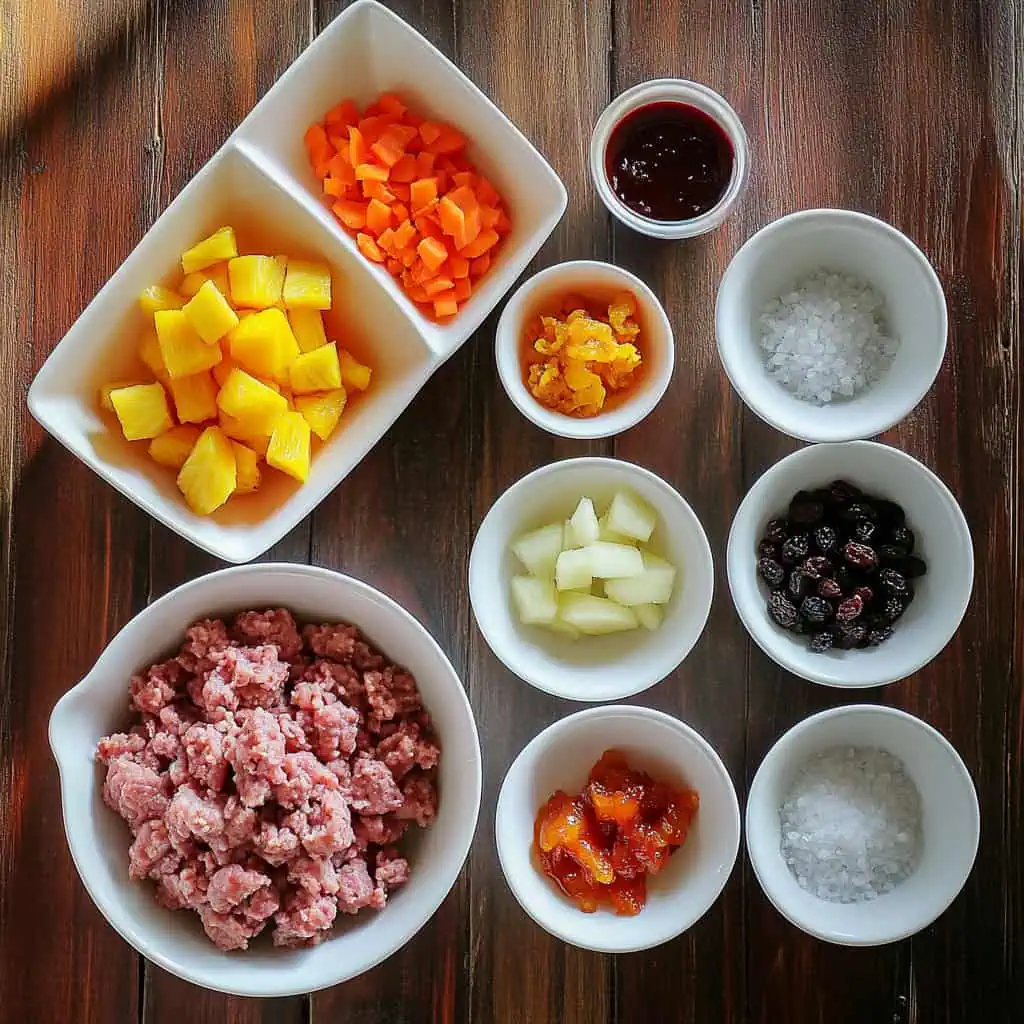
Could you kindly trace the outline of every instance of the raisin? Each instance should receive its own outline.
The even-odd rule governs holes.
[[[788,537],[789,533],[788,525],[785,520],[775,519],[768,522],[765,528],[764,537],[773,543],[778,544],[784,543]]]
[[[888,599],[885,603],[882,610],[882,618],[885,623],[890,624],[894,622],[902,616],[906,607],[905,602],[898,597],[894,596]]]
[[[893,632],[892,627],[884,626],[869,631],[867,638],[867,646],[873,647],[881,645],[892,636]]]
[[[907,554],[912,553],[915,543],[915,536],[912,530],[904,524],[893,528],[888,531],[888,537],[890,543],[904,548]]]
[[[847,650],[855,648],[866,642],[868,631],[863,625],[857,624],[845,628],[841,628],[836,643],[836,645],[842,649]]]
[[[802,563],[801,568],[807,576],[816,580],[821,578],[831,570],[831,562],[826,558],[822,556],[810,556]]]
[[[758,563],[758,572],[761,577],[771,588],[775,588],[781,585],[785,577],[785,572],[782,566],[772,558],[766,557],[762,557]]]
[[[841,594],[847,594],[852,593],[854,585],[851,574],[846,566],[839,566],[836,570],[833,577],[840,590]]]
[[[806,558],[809,550],[809,539],[806,533],[797,533],[792,536],[782,545],[781,560],[784,565],[794,565]]]
[[[902,572],[905,577],[909,579],[917,578],[926,574],[927,570],[927,565],[922,559],[914,555],[908,555],[904,560],[902,566]]]
[[[853,594],[860,597],[865,605],[869,604],[874,598],[874,593],[871,587],[867,584],[856,587]]]
[[[778,559],[778,546],[768,539],[764,538],[759,542],[757,550],[758,556],[760,558]]]
[[[883,499],[873,499],[873,504],[878,514],[878,518],[888,526],[893,527],[900,527],[904,524],[906,517],[904,509],[898,503]]]
[[[861,520],[869,520],[873,521],[877,519],[877,513],[874,507],[864,502],[856,502],[847,506],[840,511],[840,518],[847,521],[854,522]]]
[[[877,564],[877,554],[870,546],[852,541],[848,541],[843,550],[844,557],[849,564],[859,569],[871,569]]]
[[[833,647],[834,643],[834,634],[830,631],[824,631],[812,634],[809,644],[809,649],[815,653],[824,653]]]
[[[906,592],[907,585],[905,576],[894,568],[887,567],[880,570],[878,574],[878,580],[882,588],[891,595],[901,595]]]
[[[768,614],[776,623],[785,628],[791,628],[797,621],[797,611],[796,607],[781,590],[774,590],[767,601]]]
[[[830,600],[839,599],[842,595],[842,591],[839,584],[833,579],[824,578],[819,581],[817,585],[816,591],[819,597]]]
[[[822,503],[815,500],[808,491],[799,491],[791,501],[788,512],[788,516],[791,522],[807,525],[812,525],[819,522],[824,514],[824,507]]]
[[[832,502],[840,505],[844,505],[852,501],[861,494],[861,490],[849,482],[842,480],[837,480],[832,482],[828,489]]]
[[[836,531],[833,527],[826,525],[821,525],[814,532],[814,542],[819,551],[824,555],[828,555],[836,549],[838,542],[838,536]]]
[[[812,585],[812,579],[803,570],[796,568],[791,572],[788,582],[788,590],[793,599],[797,601],[801,600],[809,591]]]
[[[907,551],[902,546],[893,544],[883,544],[876,549],[881,562],[897,564],[902,564],[903,560],[907,557]]]
[[[851,622],[859,616],[863,609],[863,599],[859,596],[855,594],[842,601],[839,605],[836,612],[836,616],[837,620],[843,623]]]
[[[799,611],[802,618],[811,623],[824,623],[832,614],[832,609],[826,600],[819,597],[809,596],[802,601]]]
[[[876,532],[877,528],[877,524],[871,520],[865,519],[861,519],[856,522],[853,531],[853,537],[858,541],[865,544],[870,543]]]

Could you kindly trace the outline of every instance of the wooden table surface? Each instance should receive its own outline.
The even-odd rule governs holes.
[[[569,210],[533,268],[576,257],[614,260],[643,276],[665,302],[676,334],[677,366],[670,391],[646,422],[611,442],[558,441],[527,424],[501,392],[492,355],[494,316],[437,375],[356,471],[267,557],[342,568],[388,592],[422,619],[460,671],[478,718],[486,776],[478,834],[462,878],[434,918],[405,949],[360,979],[310,997],[254,1002],[203,992],[144,962],[103,920],[78,880],[65,845],[46,725],[53,703],[86,671],[115,631],[150,600],[217,565],[103,484],[31,421],[23,398],[51,348],[160,212],[342,4],[328,0],[52,0],[29,4],[0,4],[0,104],[11,127],[0,148],[0,382],[7,399],[0,406],[0,1020],[15,1022],[447,1022],[644,1021],[881,1024],[1024,1021],[1024,556],[1022,552],[1021,175],[1024,163],[1024,5],[1018,0],[803,0],[400,0],[392,6],[454,59],[545,153],[569,189]],[[926,718],[956,744],[976,780],[983,816],[981,851],[966,889],[940,921],[912,939],[880,949],[848,950],[813,942],[782,920],[763,896],[742,853],[722,898],[690,932],[653,952],[613,957],[570,949],[528,921],[504,885],[493,845],[493,806],[506,767],[529,738],[574,707],[522,685],[497,663],[473,625],[465,582],[472,533],[496,497],[525,472],[555,459],[591,453],[637,461],[664,476],[690,500],[707,527],[719,568],[715,604],[703,640],[678,672],[638,699],[689,721],[717,747],[743,795],[766,749],[794,722],[845,697],[783,673],[750,642],[731,606],[722,565],[728,524],[745,490],[767,466],[797,446],[750,415],[730,388],[715,354],[712,313],[716,285],[729,258],[750,234],[780,214],[814,205],[862,209],[890,221],[918,242],[936,266],[950,303],[950,348],[935,387],[917,411],[883,438],[934,467],[960,499],[975,536],[975,597],[955,641],[912,679],[853,698],[890,703]],[[655,244],[614,225],[592,190],[584,163],[591,126],[610,97],[645,78],[693,77],[723,92],[739,111],[752,140],[753,176],[739,209],[719,232],[696,242]],[[26,117],[19,106],[37,87],[53,39],[75,45],[54,92]]]

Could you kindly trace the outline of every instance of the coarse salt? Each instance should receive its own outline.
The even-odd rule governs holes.
[[[821,899],[839,903],[866,902],[887,894],[916,871],[920,856],[921,838],[920,794],[900,759],[880,748],[836,747],[817,754],[804,763],[780,809],[781,854],[801,888]]]
[[[760,314],[760,337],[770,375],[799,399],[816,404],[852,398],[876,384],[888,370],[899,348],[899,339],[887,334],[884,298],[871,284],[855,276],[822,270],[799,279],[787,292],[766,302]]]

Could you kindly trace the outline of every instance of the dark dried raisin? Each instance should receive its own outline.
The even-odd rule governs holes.
[[[785,628],[793,627],[797,619],[797,610],[795,606],[782,591],[776,590],[771,593],[767,602],[767,610],[769,615],[776,623]]]
[[[877,563],[877,556],[875,550],[869,546],[853,541],[848,541],[843,550],[844,557],[849,564],[860,569],[872,569]]]
[[[874,598],[874,592],[871,586],[865,584],[855,588],[854,593],[855,595],[860,597],[865,605],[869,604]]]
[[[822,519],[824,512],[824,508],[821,502],[815,500],[813,496],[807,491],[799,491],[790,502],[788,517],[791,522],[807,525],[813,525]]]
[[[875,647],[880,645],[890,638],[893,633],[892,627],[884,626],[869,631],[867,638],[867,646]]]
[[[903,615],[906,606],[903,600],[899,597],[894,596],[888,599],[883,606],[882,615],[884,622],[890,624],[894,622]]]
[[[784,565],[794,565],[806,558],[809,550],[809,539],[806,533],[797,533],[792,536],[782,545],[781,554],[781,560]]]
[[[836,615],[837,620],[843,623],[851,622],[859,616],[863,609],[863,600],[856,594],[842,601],[837,608]]]
[[[884,590],[890,594],[895,595],[901,595],[905,593],[907,588],[906,579],[902,573],[890,567],[887,567],[880,570],[878,574],[878,579],[879,583]]]
[[[893,527],[898,527],[903,525],[906,517],[904,509],[897,503],[884,499],[871,499],[880,520],[888,526]]]
[[[833,503],[838,504],[846,504],[852,501],[861,494],[860,489],[854,485],[844,480],[837,480],[832,482],[828,489]]]
[[[922,559],[914,555],[908,555],[904,560],[902,566],[902,572],[905,577],[909,579],[917,578],[926,574],[927,570],[927,565]]]
[[[814,532],[814,541],[815,545],[822,554],[827,555],[834,551],[838,543],[838,536],[836,530],[832,527],[827,525],[823,525],[816,528]]]
[[[822,623],[832,616],[832,609],[827,601],[819,597],[809,596],[802,601],[799,611],[802,618],[811,623]]]
[[[860,501],[849,505],[842,509],[839,514],[840,518],[849,522],[854,522],[865,519],[873,521],[877,519],[877,513],[873,506],[864,502]]]
[[[853,531],[853,537],[858,541],[866,544],[871,542],[877,530],[877,524],[867,519],[861,519],[856,522]]]
[[[801,565],[802,570],[811,578],[816,580],[821,578],[829,572],[832,568],[831,563],[826,557],[820,556],[809,556]]]
[[[854,585],[852,577],[848,569],[844,566],[839,566],[836,570],[833,578],[839,587],[842,594],[846,594],[851,593]]]
[[[913,551],[915,543],[915,536],[912,530],[904,524],[893,528],[888,531],[888,537],[891,544],[897,545],[905,549],[908,554]]]
[[[886,563],[901,564],[903,560],[907,555],[907,551],[901,546],[893,544],[883,544],[876,549],[881,562]]]
[[[834,579],[824,578],[819,581],[817,585],[816,591],[819,597],[830,600],[839,599],[842,595],[842,591],[839,585]]]
[[[824,653],[833,647],[834,643],[834,634],[830,631],[822,631],[811,635],[809,645],[809,649],[815,653]]]
[[[784,543],[789,534],[788,526],[785,520],[775,519],[768,522],[765,528],[764,537],[775,544],[780,544]]]
[[[865,643],[868,635],[868,630],[862,625],[856,624],[845,628],[841,628],[838,635],[836,645],[842,649],[849,650],[857,647]]]
[[[775,588],[781,585],[785,577],[785,572],[782,566],[772,558],[766,557],[762,557],[758,563],[758,572],[761,577],[771,588]]]
[[[793,599],[797,601],[801,600],[811,589],[813,585],[812,579],[802,570],[798,568],[792,570],[788,582],[788,590]]]
[[[778,560],[778,546],[766,538],[763,538],[758,545],[757,552],[759,558],[770,558]]]

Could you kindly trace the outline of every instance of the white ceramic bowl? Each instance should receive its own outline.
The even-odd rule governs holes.
[[[119,491],[173,531],[228,562],[247,562],[274,544],[315,508],[382,436],[432,374],[472,334],[522,272],[565,211],[566,193],[556,174],[513,124],[441,53],[393,13],[373,0],[357,0],[329,25],[283,75],[222,148],[171,203],[55,348],[33,383],[27,400],[32,414],[53,436]],[[336,307],[333,315],[342,344],[350,344],[374,366],[373,387],[347,410],[342,428],[316,453],[308,480],[302,487],[273,472],[257,495],[229,503],[210,518],[193,515],[177,490],[173,473],[148,459],[145,445],[129,445],[97,410],[98,388],[103,382],[140,373],[134,350],[146,322],[135,300],[145,285],[169,280],[184,249],[227,222],[236,225],[243,252],[275,251],[327,261],[332,266]],[[365,104],[390,88],[399,91],[424,112],[457,123],[471,140],[471,155],[507,200],[513,225],[490,270],[459,314],[443,325],[425,319],[385,270],[366,261],[327,207],[303,149],[303,130],[344,96]]]
[[[663,712],[634,706],[591,708],[558,721],[536,736],[516,758],[505,777],[496,807],[496,837],[498,854],[507,883],[521,906],[539,926],[566,942],[585,949],[617,953],[647,949],[671,940],[692,926],[716,901],[732,872],[740,841],[740,816],[736,792],[727,770],[712,746],[695,730]],[[648,879],[648,901],[636,917],[621,917],[604,908],[592,914],[583,913],[543,874],[531,851],[536,813],[557,789],[579,794],[595,761],[610,747],[623,751],[631,767],[648,771],[656,780],[688,785],[699,793],[700,806],[687,839],[661,873]]]
[[[732,211],[746,184],[750,159],[748,140],[741,121],[732,106],[718,93],[706,86],[689,80],[666,78],[641,83],[623,92],[605,108],[592,133],[589,152],[589,161],[592,180],[599,196],[612,214],[629,227],[645,235],[665,239],[679,239],[699,236],[718,228]],[[624,204],[614,192],[608,179],[605,162],[608,143],[615,128],[625,117],[638,108],[660,102],[675,102],[695,107],[715,120],[730,140],[734,155],[733,171],[727,190],[715,207],[700,216],[683,221],[665,222],[643,216]]]
[[[563,437],[592,439],[612,436],[634,426],[651,412],[665,393],[673,373],[675,352],[671,326],[663,307],[651,289],[632,273],[611,264],[595,261],[574,261],[553,265],[523,282],[504,308],[496,330],[495,353],[499,376],[505,391],[522,414],[546,431]],[[632,292],[637,301],[637,320],[641,327],[638,345],[645,362],[639,382],[621,397],[611,396],[606,410],[590,418],[577,418],[546,408],[528,391],[523,379],[524,330],[530,320],[559,306],[563,297],[570,292],[605,304],[620,291]]]
[[[781,737],[766,756],[755,775],[748,796],[746,814],[746,842],[754,872],[766,895],[782,915],[800,929],[826,941],[851,946],[877,945],[904,939],[931,924],[952,902],[970,874],[978,847],[980,828],[978,799],[969,772],[953,746],[931,726],[904,712],[883,706],[855,705],[826,710],[799,723]],[[811,756],[837,746],[882,747],[903,762],[921,797],[923,838],[921,860],[915,872],[891,892],[868,903],[840,904],[822,900],[802,889],[787,866],[780,851],[781,830],[779,811],[800,768]]]
[[[451,889],[465,860],[475,831],[481,791],[481,758],[473,715],[459,679],[447,658],[422,625],[400,606],[366,584],[331,571],[303,565],[261,564],[216,572],[180,586],[139,613],[112,640],[88,675],[57,703],[50,720],[49,738],[60,772],[63,819],[72,857],[87,891],[109,922],[136,950],[171,973],[203,987],[245,996],[282,996],[312,991],[356,977],[402,947],[429,919]],[[180,642],[185,627],[200,618],[267,606],[285,606],[306,620],[354,622],[390,657],[407,667],[415,676],[444,748],[440,764],[438,816],[432,826],[409,837],[411,878],[380,913],[364,913],[338,923],[326,941],[314,948],[278,950],[262,939],[245,952],[225,953],[215,948],[205,936],[195,913],[165,910],[156,904],[150,885],[132,881],[128,875],[128,850],[131,838],[125,823],[102,802],[103,769],[92,760],[97,740],[128,725],[127,688],[130,674],[164,656]]]
[[[859,212],[819,209],[795,213],[776,220],[752,236],[734,256],[721,282],[716,303],[716,336],[721,361],[736,391],[755,414],[783,433],[809,441],[839,441],[870,437],[885,431],[909,414],[928,392],[943,362],[947,335],[947,309],[941,283],[922,251],[904,235],[884,222]],[[790,289],[800,278],[821,268],[854,275],[869,281],[885,298],[888,327],[901,341],[891,367],[877,384],[849,400],[835,400],[821,407],[799,399],[768,375],[765,351],[761,348],[759,318],[765,303]]]
[[[579,701],[610,701],[636,694],[663,679],[682,662],[699,639],[710,611],[714,582],[713,556],[705,533],[693,509],[668,483],[646,469],[623,461],[597,457],[566,460],[542,467],[519,480],[496,501],[479,527],[470,556],[470,598],[478,626],[495,655],[514,673],[535,687],[553,695]],[[657,510],[659,521],[649,546],[677,567],[676,587],[659,628],[653,632],[642,629],[610,635],[572,638],[519,622],[510,597],[511,577],[524,572],[509,547],[519,535],[546,524],[570,517],[582,495],[591,498],[599,512],[605,509],[618,489],[630,489]]]
[[[727,565],[730,589],[740,618],[759,647],[782,667],[807,680],[835,687],[866,687],[886,684],[913,674],[939,654],[954,635],[964,615],[972,591],[974,565],[971,533],[956,499],[938,477],[918,461],[895,448],[872,442],[815,445],[797,451],[769,468],[749,490],[733,519],[728,542]],[[846,479],[875,496],[900,503],[916,536],[915,552],[927,562],[928,574],[914,581],[916,598],[896,624],[891,638],[877,648],[816,654],[807,649],[807,638],[787,632],[768,619],[765,604],[769,591],[756,574],[756,546],[768,521],[783,515],[796,491],[823,486],[836,479]]]

